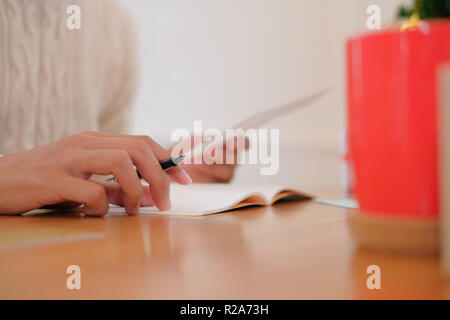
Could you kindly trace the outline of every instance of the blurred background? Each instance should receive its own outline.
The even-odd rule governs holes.
[[[267,128],[280,128],[281,147],[279,175],[271,177],[260,177],[258,168],[242,168],[237,172],[236,181],[279,181],[300,187],[306,186],[310,189],[341,185],[340,140],[345,128],[345,41],[350,35],[368,31],[366,23],[369,16],[366,12],[368,5],[378,5],[381,9],[382,29],[394,22],[398,6],[412,1],[397,0],[202,0],[122,0],[123,5],[127,7],[136,18],[140,39],[141,79],[134,117],[134,133],[149,134],[165,145],[170,145],[170,133],[177,128],[193,129],[193,120],[202,120],[207,128],[225,128],[254,113],[304,96],[331,85],[334,89],[314,105],[286,117],[274,120]],[[315,174],[317,170],[330,172],[319,179]],[[298,172],[294,175],[290,174],[291,166],[297,166]]]

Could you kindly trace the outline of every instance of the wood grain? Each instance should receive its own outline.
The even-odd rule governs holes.
[[[97,299],[347,299],[449,298],[449,291],[439,269],[438,257],[433,256],[383,254],[357,248],[350,237],[346,221],[349,210],[308,202],[298,203],[281,203],[273,207],[257,207],[204,217],[129,216],[91,218],[65,213],[31,217],[0,217],[0,299],[20,298]],[[66,267],[73,264],[81,266],[81,290],[66,290]],[[373,263],[381,267],[381,290],[368,290],[366,268]]]

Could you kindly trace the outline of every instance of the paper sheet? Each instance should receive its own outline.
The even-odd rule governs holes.
[[[195,184],[187,186],[182,186],[175,184],[171,184],[171,194],[172,206],[171,210],[163,212],[159,211],[156,207],[142,207],[139,212],[143,214],[157,214],[180,215],[204,215],[226,211],[246,198],[252,196],[258,196],[264,200],[261,204],[269,205],[271,201],[277,193],[285,189],[280,186],[248,186],[228,184]],[[111,214],[121,214],[125,213],[125,208],[111,205],[109,212]]]
[[[339,199],[320,199],[320,198],[315,200],[315,202],[322,204],[340,207],[351,209],[356,209],[360,206],[358,206],[358,202],[354,199],[347,198]]]
[[[288,114],[306,106],[310,105],[322,97],[332,89],[328,88],[316,92],[300,99],[256,113],[233,126],[232,129],[241,129],[245,131],[249,129],[255,129],[268,122],[281,116]],[[191,157],[196,157],[206,150],[214,147],[214,142],[209,143],[205,143],[197,145],[190,151],[185,153],[186,158]],[[184,142],[180,142],[178,146],[181,146]],[[176,147],[177,149],[181,149],[180,147]]]

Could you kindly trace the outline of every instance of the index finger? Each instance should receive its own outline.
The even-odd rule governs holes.
[[[134,139],[138,139],[144,141],[151,149],[158,161],[170,158],[171,156],[170,152],[160,145],[149,136],[141,135],[112,134],[108,134],[94,131],[90,131],[85,134],[99,137],[120,138]],[[172,179],[178,183],[183,184],[192,183],[192,180],[186,171],[180,165],[165,171]]]

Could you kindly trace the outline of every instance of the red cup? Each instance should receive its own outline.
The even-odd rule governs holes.
[[[438,20],[430,22],[422,22],[420,27],[410,30],[401,31],[397,28],[389,29],[352,38],[347,42],[347,62],[349,154],[353,166],[355,182],[355,193],[361,209],[365,212],[388,216],[434,218],[438,218],[437,107],[437,70],[440,64],[450,60],[450,21]]]

